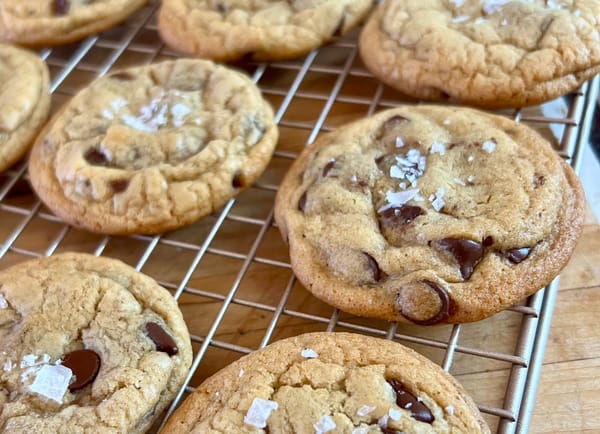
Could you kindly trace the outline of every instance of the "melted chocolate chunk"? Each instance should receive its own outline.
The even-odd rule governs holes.
[[[171,356],[178,354],[178,348],[175,342],[171,336],[165,332],[163,328],[157,323],[153,322],[148,322],[145,326],[146,333],[151,340],[155,343],[157,351],[164,352]]]
[[[243,178],[242,180],[242,175],[240,171],[239,171],[235,173],[232,179],[232,186],[235,188],[242,188],[244,185]]]
[[[438,296],[440,301],[440,308],[437,314],[425,320],[420,320],[410,317],[401,311],[400,313],[412,322],[418,325],[433,325],[445,321],[450,316],[453,306],[451,298],[445,289],[439,285],[431,281],[426,280],[422,282],[430,287]]]
[[[300,198],[298,202],[298,210],[304,213],[305,211],[307,200],[307,192],[304,192]]]
[[[396,394],[396,403],[399,407],[410,411],[412,417],[419,421],[432,424],[435,419],[433,415],[427,406],[411,393],[407,391],[402,383],[397,380],[387,380],[395,392]]]
[[[398,431],[394,429],[386,427],[380,427],[381,432],[384,434],[398,434]]]
[[[94,148],[90,148],[84,155],[84,159],[89,163],[93,165],[98,165],[103,166],[109,163],[107,156],[103,152],[99,150]]]
[[[473,273],[474,269],[483,257],[484,251],[484,246],[480,243],[473,240],[456,238],[446,238],[437,241],[436,244],[439,248],[447,251],[453,255],[458,262],[463,280],[468,280]]]
[[[326,177],[331,170],[334,166],[336,161],[335,159],[332,159],[324,166],[322,174],[323,177]]]
[[[505,253],[506,258],[513,264],[518,264],[527,258],[531,252],[532,248],[528,247],[524,247],[522,248],[518,248],[507,250]]]
[[[109,76],[110,78],[122,81],[131,81],[135,79],[134,75],[130,73],[125,71],[120,71],[122,72],[117,72],[112,74]]]
[[[380,214],[381,218],[381,223],[385,226],[398,226],[402,225],[409,224],[417,217],[424,214],[424,210],[417,206],[406,205],[401,207],[392,207],[387,209]]]
[[[220,2],[218,2],[215,7],[218,12],[223,14],[224,13],[226,12],[226,9],[224,5]]]
[[[80,390],[93,382],[98,374],[101,364],[100,356],[95,351],[85,349],[71,352],[65,355],[61,363],[72,371],[75,380],[69,385],[69,391],[74,392]]]
[[[52,11],[54,15],[66,15],[69,10],[70,5],[68,0],[53,0],[52,5]]]
[[[373,277],[376,282],[378,282],[382,279],[383,275],[379,266],[378,262],[369,254],[365,252],[363,252],[365,256],[366,256],[370,267],[373,273]]]
[[[129,180],[125,179],[121,179],[117,180],[113,180],[109,182],[109,184],[114,193],[121,193],[125,191],[128,188],[129,184]]]
[[[383,134],[387,133],[393,129],[397,126],[405,122],[409,122],[409,119],[403,116],[399,115],[395,115],[387,120],[383,125]]]

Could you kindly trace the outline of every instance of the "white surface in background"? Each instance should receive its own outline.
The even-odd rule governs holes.
[[[600,163],[589,145],[587,145],[584,150],[580,171],[580,178],[586,194],[586,197],[595,216],[597,221],[600,222]]]

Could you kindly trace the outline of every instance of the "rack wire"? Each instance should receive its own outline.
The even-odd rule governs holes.
[[[273,159],[258,182],[214,214],[180,230],[156,236],[109,237],[90,233],[65,225],[46,208],[29,188],[24,161],[0,175],[0,269],[33,257],[48,256],[61,251],[81,251],[118,258],[149,275],[172,292],[182,310],[192,338],[195,358],[189,375],[163,421],[201,381],[234,360],[279,339],[309,331],[350,331],[396,340],[424,354],[457,377],[475,399],[493,431],[500,433],[528,432],[558,285],[557,281],[510,309],[478,323],[450,326],[422,327],[358,318],[333,309],[313,297],[294,279],[286,248],[273,221],[273,200],[282,176],[301,149],[315,140],[319,133],[400,103],[417,103],[381,84],[363,67],[357,54],[356,32],[295,61],[269,63],[244,63],[233,65],[248,72],[275,109],[281,137]],[[70,46],[42,50],[39,55],[47,62],[52,74],[53,111],[94,78],[115,69],[179,56],[164,46],[157,33],[156,20],[158,1],[153,1],[119,27]],[[507,116],[531,126],[544,135],[577,170],[589,132],[599,85],[597,78],[571,94],[543,106],[500,112]]]

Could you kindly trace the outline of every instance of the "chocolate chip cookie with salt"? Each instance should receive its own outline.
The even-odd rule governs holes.
[[[148,0],[1,0],[0,5],[0,40],[8,41],[22,45],[37,46],[59,45],[77,41],[93,34],[99,33],[116,25],[123,21],[145,4]]]
[[[503,117],[464,108],[424,106],[395,108],[345,126],[321,138],[313,145],[305,149],[284,178],[276,199],[275,217],[284,238],[289,241],[291,262],[298,279],[317,297],[340,309],[357,315],[425,325],[477,321],[509,307],[548,284],[569,260],[582,229],[584,196],[576,175],[541,136],[528,127]]]
[[[52,257],[24,262],[0,272],[0,431],[28,433],[90,432],[99,433],[144,433],[174,397],[186,377],[191,363],[192,351],[188,332],[175,300],[153,280],[119,261],[83,254],[67,253]]]
[[[162,433],[167,434],[202,433],[327,433],[369,434],[382,433],[490,433],[473,401],[455,379],[429,360],[396,342],[351,333],[312,333],[278,341],[257,352],[241,358],[208,379],[191,394],[169,420]]]
[[[156,233],[174,229],[193,222],[217,209],[257,179],[268,163],[277,141],[278,133],[271,108],[250,79],[241,73],[205,60],[180,59],[120,71],[98,79],[77,94],[54,118],[39,136],[31,154],[29,167],[32,186],[49,208],[67,222],[92,231],[111,234]]]
[[[159,16],[159,29],[162,37],[167,44],[182,52],[221,61],[230,61],[242,58],[258,60],[274,60],[298,57],[329,42],[333,37],[344,35],[358,25],[371,9],[374,0],[294,0],[290,1],[268,0],[163,0]]]
[[[46,64],[35,54],[26,50],[0,43],[0,172],[10,167],[26,154],[48,115],[50,109],[49,74]]]
[[[360,38],[360,52],[366,66],[383,82],[407,94],[421,99],[440,100],[451,98],[468,104],[490,108],[513,107],[538,104],[558,97],[574,90],[582,83],[600,72],[600,0],[559,1],[527,0],[450,0],[431,2],[416,0],[386,0],[373,14],[365,26]]]

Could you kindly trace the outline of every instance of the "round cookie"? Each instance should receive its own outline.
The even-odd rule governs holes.
[[[124,433],[144,433],[174,397],[186,378],[191,363],[192,351],[188,332],[175,300],[153,280],[119,261],[85,254],[69,253],[22,263],[0,272],[0,432],[51,433],[65,432]]]
[[[395,342],[356,334],[323,332],[306,334],[276,342],[261,350],[242,358],[223,369],[207,380],[189,396],[169,420],[162,434],[203,433],[245,433],[268,432],[373,434],[402,432],[409,433],[490,433],[475,404],[456,380],[432,362],[415,352]]]
[[[145,4],[147,0],[9,0],[1,0],[0,5],[0,40],[8,41],[23,45],[38,46],[59,45],[77,41],[93,34],[99,33],[116,25],[123,21]]]
[[[322,137],[300,155],[286,175],[276,198],[275,219],[284,237],[289,243],[291,262],[295,273],[307,289],[329,304],[356,315],[417,324],[458,323],[480,320],[513,305],[550,282],[568,261],[582,230],[584,197],[579,181],[572,170],[542,137],[528,127],[503,117],[464,108],[425,106],[407,106],[387,111],[345,126]]]
[[[337,35],[344,35],[360,23],[372,7],[373,0],[296,0],[290,1],[268,0],[164,0],[159,15],[159,29],[162,37],[167,44],[182,52],[221,61],[230,61],[244,57],[259,60],[271,60],[295,58],[323,45]]]
[[[0,107],[3,107],[0,111],[0,172],[8,168],[25,155],[36,135],[46,119],[50,110],[49,73],[46,64],[34,53],[8,45],[0,44]]]
[[[461,0],[427,1],[413,0],[386,0],[371,16],[360,36],[360,53],[367,68],[386,84],[414,97],[429,100],[444,100],[450,98],[469,104],[489,108],[515,107],[538,104],[556,98],[573,90],[586,80],[600,72],[600,0],[551,1]]]
[[[52,211],[71,224],[97,232],[115,234],[156,233],[178,228],[211,213],[258,178],[268,163],[277,141],[278,134],[271,109],[251,80],[243,74],[205,60],[181,59],[128,69],[98,79],[77,94],[52,120],[38,137],[31,155],[29,169],[32,186]]]

